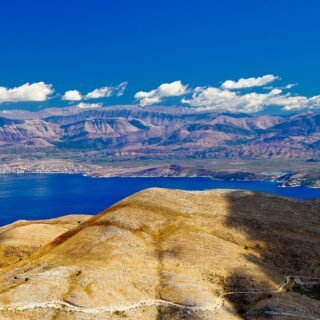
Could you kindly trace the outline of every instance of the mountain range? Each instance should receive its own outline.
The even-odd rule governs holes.
[[[252,115],[241,113],[234,113],[210,111],[200,111],[179,107],[152,107],[144,108],[137,106],[115,106],[92,109],[82,109],[74,107],[45,109],[38,112],[18,111],[0,111],[0,151],[19,155],[20,151],[30,153],[34,150],[57,155],[67,152],[73,154],[85,152],[88,158],[98,151],[100,156],[118,158],[143,159],[188,158],[196,159],[209,158],[274,159],[279,158],[292,159],[320,159],[320,114],[311,112],[283,116],[279,115]]]

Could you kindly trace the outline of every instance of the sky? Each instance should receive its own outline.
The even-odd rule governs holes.
[[[277,110],[320,110],[320,0],[192,0],[76,0],[19,0],[5,0],[0,2],[0,109],[59,107],[74,105],[84,108],[118,104],[138,104],[145,106],[156,104],[177,105],[201,109],[225,109],[234,111],[257,112],[274,106]]]

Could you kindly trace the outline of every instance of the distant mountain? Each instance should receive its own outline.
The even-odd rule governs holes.
[[[254,116],[241,113],[237,114],[224,112],[200,112],[190,109],[183,108],[155,107],[143,108],[135,106],[120,106],[91,109],[81,109],[73,107],[62,109],[48,109],[37,112],[0,112],[0,147],[9,150],[13,148],[23,151],[27,148],[32,155],[32,148],[58,155],[68,150],[70,154],[85,151],[97,151],[110,157],[153,158],[179,157],[200,158],[281,158],[320,159],[320,113],[309,113],[287,116]]]
[[[0,318],[8,320],[26,319],[30,320],[77,319],[141,320],[224,319],[233,320],[250,319],[254,320],[281,319],[320,319],[320,290],[319,246],[320,230],[319,201],[302,201],[246,191],[225,190],[185,191],[153,188],[138,193],[125,199],[95,216],[70,216],[44,221],[22,221],[0,228]]]

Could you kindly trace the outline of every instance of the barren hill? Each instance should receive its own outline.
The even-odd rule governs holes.
[[[59,235],[75,227],[91,217],[90,215],[70,215],[59,218],[42,221],[18,221],[7,226],[0,228],[0,268],[21,260],[49,242],[54,240]]]
[[[46,223],[36,225],[38,229],[30,234],[39,235],[43,228],[43,246],[18,262],[10,261],[0,269],[0,319],[60,320],[65,319],[120,319],[125,318],[134,320],[201,319],[320,319],[320,204],[316,201],[301,201],[245,191],[220,190],[196,192],[160,189],[149,189],[131,196],[99,214],[81,223],[78,217],[70,218],[75,226],[67,231],[54,229],[60,235],[52,237],[53,233],[45,232]],[[0,245],[6,246],[5,232],[0,230]],[[15,228],[8,228],[12,239],[16,238]],[[31,235],[20,232],[20,241],[24,235],[27,242]]]

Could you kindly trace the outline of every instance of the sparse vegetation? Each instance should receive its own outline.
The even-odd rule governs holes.
[[[223,286],[225,282],[225,278],[221,275],[212,273],[203,273],[202,276],[203,280],[209,281],[209,282],[213,284],[217,284]]]
[[[119,310],[115,311],[114,310],[113,314],[122,318],[127,318],[128,317],[126,313],[123,311],[117,311]]]

